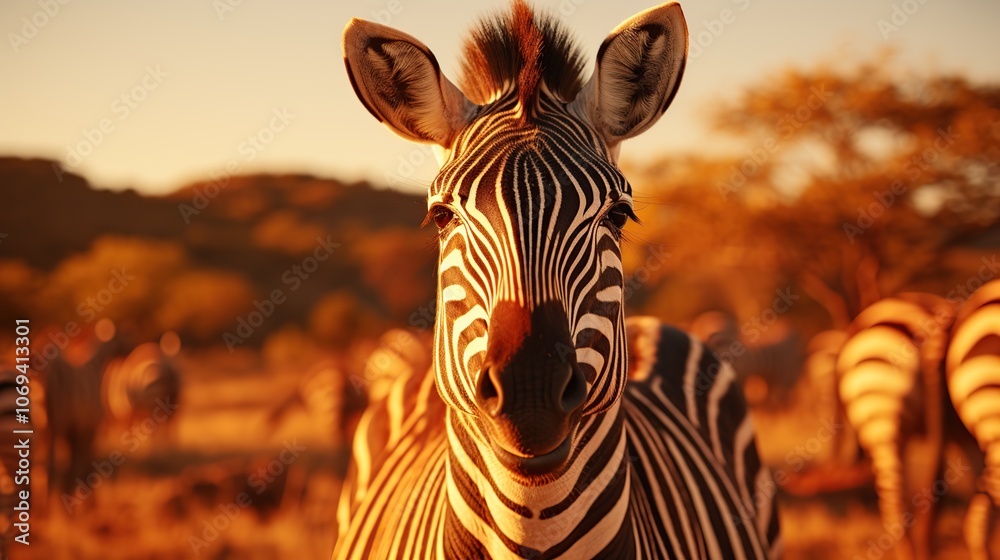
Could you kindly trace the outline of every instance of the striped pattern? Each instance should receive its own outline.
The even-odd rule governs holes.
[[[882,522],[885,527],[904,526],[906,535],[896,542],[897,555],[903,558],[921,557],[927,553],[933,512],[927,507],[917,508],[911,497],[918,490],[932,486],[939,464],[935,463],[932,469],[905,469],[903,460],[909,446],[919,439],[922,456],[937,458],[941,453],[945,391],[941,374],[944,350],[953,316],[950,305],[942,299],[926,294],[907,294],[877,302],[862,312],[848,329],[848,338],[838,357],[838,393],[849,423],[855,431],[859,445],[871,459]]]
[[[978,481],[981,494],[975,497],[966,518],[965,533],[972,558],[984,559],[989,557],[987,548],[989,539],[990,513],[1000,507],[1000,281],[993,281],[982,286],[967,300],[958,313],[948,349],[946,363],[947,384],[952,401],[960,419],[974,437],[985,456],[985,468]]]
[[[437,323],[436,336],[438,382],[446,402],[455,409],[474,415],[474,387],[469,372],[482,367],[492,302],[507,301],[520,305],[564,299],[578,357],[592,386],[583,414],[592,414],[608,410],[624,386],[625,376],[622,323],[622,268],[619,251],[619,232],[599,218],[615,203],[631,203],[631,190],[621,173],[608,161],[597,137],[576,120],[568,118],[554,101],[543,101],[538,130],[517,127],[519,109],[515,95],[499,101],[491,118],[481,120],[460,135],[451,164],[446,164],[430,189],[430,204],[463,199],[462,227],[452,227],[442,233],[439,273],[439,305],[445,312]],[[505,155],[499,155],[490,146],[505,145]],[[562,183],[566,188],[548,191],[544,186]],[[527,188],[516,190],[503,187],[522,183]],[[448,185],[461,185],[457,192],[450,191]]]
[[[741,383],[763,383],[764,397],[778,401],[794,386],[803,370],[805,356],[802,350],[802,340],[786,321],[780,320],[762,327],[754,326],[746,340],[741,338],[736,318],[730,314],[717,311],[708,311],[697,316],[690,325],[690,332],[722,359],[731,363]],[[748,397],[750,391],[747,384]]]
[[[480,23],[467,42],[461,91],[444,76],[427,46],[400,31],[354,19],[344,33],[345,64],[358,97],[372,114],[406,139],[436,143],[443,166],[428,190],[428,218],[438,229],[440,256],[432,368],[403,367],[385,391],[377,375],[371,393],[386,395],[370,404],[355,439],[354,464],[338,515],[341,525],[335,558],[646,558],[691,557],[764,558],[780,552],[776,512],[768,477],[757,456],[752,426],[734,372],[691,338],[649,319],[634,321],[627,337],[623,309],[622,229],[633,216],[631,187],[616,164],[621,141],[645,130],[657,120],[675,95],[686,60],[687,31],[680,8],[671,3],[644,11],[615,29],[601,47],[592,79],[583,83],[579,52],[554,20],[536,17],[524,3],[516,0],[510,13]]]
[[[584,422],[578,431],[579,453],[559,478],[541,487],[505,486],[503,480],[489,480],[492,459],[465,433],[473,428],[438,397],[431,372],[399,376],[393,387],[411,387],[406,399],[395,402],[401,437],[368,457],[379,466],[363,488],[347,483],[341,502],[341,526],[334,558],[621,558],[750,558],[779,557],[781,549],[771,478],[757,457],[751,422],[731,368],[719,362],[692,338],[651,318],[631,318],[628,335],[633,367],[623,399],[610,414],[598,415]],[[520,537],[547,538],[551,543],[514,542],[510,534],[494,531],[493,547],[472,536],[468,526],[511,526],[526,515],[538,528]],[[537,506],[522,506],[531,492],[546,496]],[[453,463],[476,466],[469,473],[449,466]],[[581,517],[594,517],[594,527],[583,526]]]
[[[383,450],[396,444],[402,438],[405,423],[402,415],[406,408],[404,404],[418,389],[418,383],[431,366],[431,351],[428,340],[402,329],[392,329],[382,336],[377,347],[368,358],[363,376],[369,404],[360,417],[352,442],[352,460],[348,480],[345,484],[345,494],[350,495],[352,491],[349,486],[353,485],[360,496],[365,494],[373,476],[373,459]],[[342,528],[348,522],[351,503],[343,501],[338,513],[338,522]]]

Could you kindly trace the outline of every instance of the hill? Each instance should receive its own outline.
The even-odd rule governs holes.
[[[300,174],[236,176],[192,184],[165,196],[147,197],[130,190],[116,192],[96,189],[79,175],[62,172],[53,161],[0,157],[0,234],[0,319],[12,319],[18,312],[55,324],[105,315],[134,322],[139,330],[150,334],[169,328],[184,331],[189,339],[215,343],[228,322],[234,329],[239,318],[259,307],[277,289],[286,295],[266,323],[249,338],[253,343],[287,323],[326,329],[333,339],[351,334],[327,317],[331,312],[358,328],[381,328],[384,323],[401,323],[433,296],[435,255],[432,233],[417,229],[426,211],[422,197]],[[138,278],[104,306],[100,302],[102,292],[122,270]]]

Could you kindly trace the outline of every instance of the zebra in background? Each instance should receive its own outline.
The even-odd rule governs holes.
[[[736,318],[732,314],[716,311],[708,311],[697,316],[690,325],[690,332],[723,360],[731,364],[744,387],[747,398],[752,405],[758,405],[768,400],[780,401],[797,380],[802,370],[805,359],[802,340],[786,321],[779,320],[765,329],[755,329],[753,338],[741,339]]]
[[[957,314],[946,357],[946,379],[952,402],[960,419],[974,437],[985,457],[985,468],[978,480],[979,493],[973,497],[966,519],[965,536],[972,557],[977,560],[987,559],[991,520],[991,512],[1000,506],[1000,281],[995,280],[982,286],[966,301]]]
[[[927,294],[904,294],[876,302],[861,312],[847,330],[848,338],[840,352],[837,363],[838,393],[849,423],[855,431],[858,444],[871,459],[882,522],[885,527],[902,527],[903,535],[896,543],[897,556],[901,558],[925,558],[928,554],[933,507],[907,507],[907,496],[914,496],[918,489],[930,488],[941,467],[942,437],[947,402],[947,394],[942,373],[944,353],[953,316],[953,306],[942,298]],[[912,459],[906,466],[908,456],[930,458],[934,463],[919,468]]]
[[[179,351],[179,345],[173,342],[175,335],[168,333],[162,337],[160,342],[141,343],[125,356],[111,361],[105,369],[102,376],[101,399],[107,424],[106,429],[115,433],[121,443],[131,446],[133,452],[147,437],[162,443],[171,439],[175,424],[174,412],[180,404],[181,380],[180,373],[171,356]]]
[[[752,424],[732,368],[720,362],[694,339],[651,318],[624,320],[620,232],[634,215],[631,188],[616,165],[621,142],[651,127],[674,98],[686,60],[688,31],[679,5],[671,2],[640,13],[613,30],[599,50],[594,76],[584,85],[582,56],[553,19],[536,17],[522,1],[515,1],[511,12],[482,22],[467,41],[461,90],[444,77],[429,48],[411,36],[379,24],[352,19],[342,37],[347,70],[358,97],[372,114],[404,138],[438,145],[442,169],[430,187],[427,222],[437,226],[440,250],[438,296],[431,372],[404,371],[393,383],[383,404],[390,418],[383,444],[353,459],[370,470],[366,485],[346,484],[335,558],[762,558],[780,554],[781,547],[770,477],[757,455]]]
[[[81,363],[71,363],[63,352],[49,361],[43,372],[44,401],[48,484],[50,497],[73,492],[77,479],[84,479],[92,467],[97,436],[104,417],[101,394],[103,372],[108,362],[121,352],[123,344],[110,321],[101,320],[95,327],[94,339],[87,343],[89,355]]]
[[[169,421],[176,406],[179,392],[179,374],[166,354],[176,352],[179,346],[170,332],[161,339],[162,347],[155,343],[145,343],[128,352],[130,345],[109,319],[101,319],[96,324],[89,340],[82,341],[53,358],[43,370],[44,421],[46,436],[47,469],[50,497],[73,494],[78,480],[84,480],[91,470],[100,433],[116,427],[131,431],[135,422],[165,412]],[[133,432],[116,434],[115,445],[134,445],[133,451],[149,434]],[[159,423],[152,429],[168,431]]]

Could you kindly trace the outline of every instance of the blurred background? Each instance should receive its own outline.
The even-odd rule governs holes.
[[[160,4],[113,1],[16,0],[0,4],[0,24],[9,45],[0,49],[0,307],[0,366],[15,365],[15,320],[30,319],[32,425],[31,546],[12,543],[14,527],[5,527],[11,558],[327,558],[336,533],[335,511],[353,425],[372,388],[364,363],[389,328],[412,337],[414,357],[433,323],[436,250],[433,233],[418,227],[426,211],[424,194],[436,168],[430,150],[398,139],[376,122],[355,99],[340,60],[339,33],[351,16],[392,24],[426,42],[452,77],[465,31],[482,14],[507,7],[504,1],[361,0],[348,2],[189,0]],[[776,472],[788,558],[880,558],[886,551],[868,457],[859,451],[837,400],[833,362],[851,322],[869,305],[898,293],[920,291],[958,302],[1000,273],[1000,4],[990,0],[701,0],[682,3],[691,33],[690,57],[681,91],[659,126],[623,147],[623,168],[633,187],[642,224],[627,226],[625,248],[627,314],[649,314],[691,330],[735,363],[753,409],[763,458]],[[538,0],[533,4],[564,19],[591,60],[610,28],[650,5],[640,1]],[[938,558],[965,557],[961,521],[977,480],[963,474],[934,497],[933,553]],[[942,456],[975,463],[975,448],[946,444]]]

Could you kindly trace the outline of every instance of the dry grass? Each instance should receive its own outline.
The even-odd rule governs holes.
[[[12,559],[76,559],[269,558],[324,559],[330,556],[336,532],[336,502],[341,484],[338,474],[342,457],[323,440],[323,432],[301,411],[292,411],[275,426],[268,423],[269,410],[295,387],[294,373],[268,370],[254,355],[229,356],[208,354],[185,359],[186,384],[172,440],[154,440],[126,456],[126,460],[73,515],[68,514],[56,496],[46,505],[36,490],[31,547],[13,547]],[[875,559],[867,551],[883,534],[869,480],[863,476],[855,486],[803,496],[784,491],[779,493],[787,559]],[[756,412],[762,455],[771,466],[798,475],[829,466],[832,452],[826,443],[799,472],[788,459],[788,452],[816,437],[824,415],[822,406],[802,396],[798,406],[782,412]],[[960,531],[965,502],[972,487],[957,485],[944,499],[934,533],[935,559],[966,557]],[[268,483],[256,475],[278,462],[283,443],[293,441],[306,449]],[[120,430],[109,429],[100,438],[101,459],[114,450],[128,451],[120,445]],[[252,502],[244,509],[236,505],[242,492]],[[214,520],[222,530],[206,529]]]

